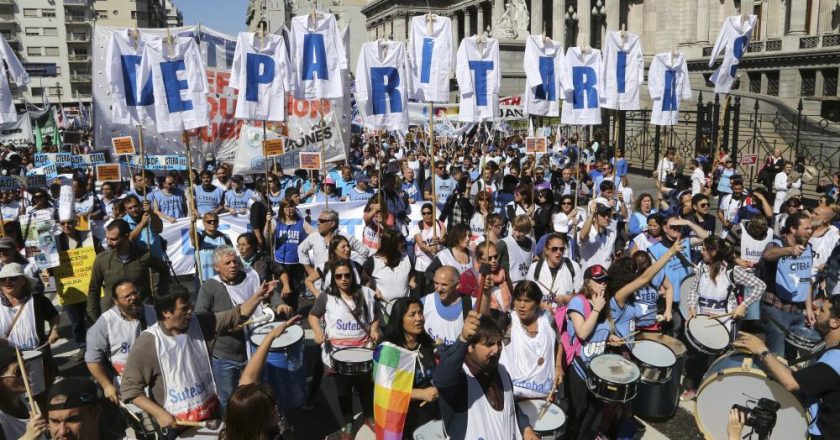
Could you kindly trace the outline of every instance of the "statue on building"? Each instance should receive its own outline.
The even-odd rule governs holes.
[[[516,38],[523,39],[527,37],[530,23],[530,15],[525,0],[513,0],[510,6],[513,10],[513,29],[516,34]]]
[[[500,17],[496,18],[496,20],[493,24],[493,28],[491,33],[492,37],[499,39],[512,39],[516,38],[515,25],[514,11],[510,1],[505,3],[505,8]]]

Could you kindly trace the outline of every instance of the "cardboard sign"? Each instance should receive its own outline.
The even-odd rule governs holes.
[[[100,182],[104,182],[108,181],[112,182],[121,180],[120,164],[103,164],[96,166],[96,170],[97,180]]]
[[[526,137],[525,140],[526,153],[532,154],[535,153],[536,147],[536,138],[534,137]]]
[[[86,298],[92,272],[93,263],[95,259],[96,255],[94,248],[90,246],[59,252],[60,265],[53,270],[58,284],[57,289],[58,296],[60,304],[77,303]]]
[[[743,155],[740,160],[740,164],[743,165],[755,165],[757,162],[758,155],[754,154],[750,155]]]
[[[16,178],[9,176],[0,176],[0,191],[13,191],[19,189],[19,182]]]
[[[276,139],[269,139],[264,142],[264,156],[269,157],[282,156],[285,152],[285,141],[281,138]]]
[[[321,170],[321,154],[318,152],[299,152],[300,169],[306,170]]]
[[[27,188],[46,188],[46,175],[28,175],[24,178],[26,179],[26,184],[25,182]]]
[[[43,166],[29,170],[27,173],[27,176],[34,175],[44,175],[48,181],[56,178],[58,174],[56,165],[51,162],[46,162]]]
[[[143,167],[147,170],[165,171],[172,170],[187,170],[187,160],[186,156],[168,155],[146,155]],[[131,167],[140,168],[141,166],[141,157],[136,155],[130,158]]]
[[[547,150],[547,146],[548,142],[546,137],[538,137],[535,141],[535,153],[540,153],[544,154]]]
[[[114,150],[116,155],[126,155],[137,154],[133,143],[133,138],[130,136],[125,136],[123,137],[115,137],[111,139]]]

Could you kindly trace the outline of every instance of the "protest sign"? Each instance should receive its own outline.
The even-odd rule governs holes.
[[[100,165],[96,165],[96,169],[97,181],[102,182],[109,182],[117,181],[121,180],[120,168],[120,164],[104,164]]]
[[[317,153],[307,152],[300,152],[300,157],[299,161],[300,165],[300,169],[307,170],[321,170],[321,154],[316,152]]]
[[[285,151],[285,144],[284,139],[280,138],[276,139],[269,139],[264,141],[264,147],[265,157],[273,157],[282,155]]]
[[[111,139],[112,145],[114,149],[116,155],[131,155],[136,154],[136,151],[134,145],[132,136],[124,136],[122,137],[115,137]]]
[[[57,284],[57,294],[61,305],[78,303],[86,298],[91,276],[93,264],[96,256],[95,249],[91,246],[79,248],[60,252],[59,257],[60,265],[54,269],[54,273]]]

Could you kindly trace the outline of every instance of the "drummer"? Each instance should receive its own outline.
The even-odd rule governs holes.
[[[438,398],[438,392],[432,383],[432,376],[436,367],[435,348],[433,339],[425,332],[424,325],[423,305],[418,298],[411,297],[397,299],[394,303],[390,320],[384,332],[383,339],[384,343],[389,343],[406,350],[417,352],[418,357],[414,367],[413,385],[411,393],[411,397],[402,431],[404,439],[413,439],[412,433],[419,427],[432,420],[440,419],[439,407],[436,402]],[[384,416],[389,417],[391,413],[387,412]],[[387,422],[378,424],[387,426]]]
[[[359,396],[365,416],[372,420],[373,400],[373,384],[369,375],[345,375],[337,373],[333,368],[331,356],[336,349],[355,347],[364,347],[381,339],[379,328],[379,319],[375,306],[374,293],[370,288],[359,285],[353,274],[354,263],[346,259],[335,262],[332,267],[332,278],[329,288],[318,297],[309,314],[308,319],[309,324],[314,333],[314,343],[323,346],[322,355],[326,375],[334,377],[343,418],[342,435],[352,435],[353,421],[352,390],[355,389]],[[324,322],[323,330],[321,323],[322,317]]]
[[[574,294],[581,289],[583,282],[582,275],[583,271],[578,263],[566,257],[567,237],[558,233],[550,233],[546,239],[542,258],[532,263],[527,273],[526,279],[535,282],[542,294],[541,306],[553,311],[556,306],[565,307]]]
[[[713,316],[731,314],[720,320],[731,330],[732,320],[744,317],[749,305],[759,301],[766,288],[765,283],[742,267],[734,263],[734,250],[720,237],[712,236],[705,239],[701,248],[702,261],[698,267],[697,276],[687,293],[689,319],[699,314]],[[693,400],[696,394],[695,389],[699,384],[713,358],[698,352],[690,345],[684,385],[686,389],[681,396],[681,400]],[[747,288],[749,293],[739,305],[737,298],[737,291],[740,286]]]
[[[636,320],[635,327],[643,331],[658,331],[660,321],[671,322],[673,315],[673,287],[663,271],[659,271],[649,282],[635,291],[633,302]],[[650,254],[644,251],[636,251],[631,256],[636,268],[636,273],[642,273],[653,264]],[[660,320],[658,313],[658,306],[659,298],[664,296],[664,309]]]
[[[840,296],[833,296],[822,303],[816,314],[814,328],[822,337],[828,348],[821,354],[816,363],[794,372],[771,353],[766,344],[758,337],[742,332],[734,344],[735,348],[743,349],[761,357],[771,376],[789,391],[795,393],[800,393],[808,397],[810,418],[809,434],[811,439],[833,439],[840,438],[840,368],[840,353],[837,349],[840,342]]]
[[[515,399],[544,399],[553,394],[563,379],[563,352],[555,331],[552,327],[549,315],[542,313],[540,305],[544,296],[535,282],[526,280],[518,284],[513,290],[513,311],[508,329],[509,338],[505,338],[508,342],[503,345],[499,363],[509,372],[514,387],[513,391]]]
[[[47,423],[43,416],[33,418],[28,404],[25,398],[25,388],[17,358],[16,351],[13,347],[0,342],[0,438],[7,439],[19,439],[32,440],[45,438],[41,435],[47,431]]]
[[[234,248],[229,245],[220,245],[213,250],[213,264],[216,275],[204,281],[199,291],[195,306],[195,313],[211,312],[215,313],[228,311],[244,302],[258,291],[260,284],[259,275],[251,268],[244,268]],[[220,333],[217,337],[211,355],[211,364],[223,415],[230,395],[237,384],[248,355],[246,352],[248,347],[247,338],[243,330],[238,328],[233,331]],[[283,303],[279,295],[273,294],[271,298],[277,315],[290,315],[292,311],[291,307]],[[254,315],[254,319],[259,320],[264,316],[262,310],[257,310]]]
[[[457,292],[460,276],[457,269],[451,266],[441,266],[434,272],[434,285],[435,291],[421,298],[424,306],[425,324],[426,331],[434,340],[437,346],[444,346],[453,344],[462,330],[464,319],[472,307],[472,297]]]
[[[159,427],[177,429],[177,420],[200,421],[219,416],[218,395],[212,377],[208,346],[218,333],[230,330],[244,322],[276,286],[277,280],[262,284],[250,298],[232,309],[225,312],[194,314],[189,292],[184,289],[173,289],[166,293],[160,292],[153,300],[158,321],[140,334],[129,353],[122,379],[120,391],[124,402],[132,403],[152,416]],[[150,394],[146,394],[147,387]]]

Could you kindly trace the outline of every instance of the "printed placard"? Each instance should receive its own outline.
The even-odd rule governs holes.
[[[71,155],[71,167],[75,169],[84,169],[93,166],[106,163],[105,157],[104,153],[90,153],[92,154]]]
[[[280,156],[285,154],[285,140],[281,138],[276,139],[271,139],[264,141],[264,157],[273,157]]]
[[[131,136],[124,136],[122,137],[115,137],[111,139],[114,150],[116,155],[131,155],[136,154],[136,150],[134,146],[133,139]]]
[[[36,188],[46,188],[46,175],[41,175],[34,174],[25,176],[25,184],[27,189]]]
[[[530,136],[525,138],[525,141],[526,153],[532,154],[535,153],[536,147],[536,138],[534,137],[530,137]]]
[[[100,182],[112,181],[110,182],[121,180],[120,164],[102,164],[96,166],[96,170],[97,180]]]
[[[31,169],[27,172],[27,176],[34,175],[44,175],[47,180],[51,180],[56,178],[58,174],[56,165],[52,162],[46,162],[43,166]]]
[[[19,182],[16,178],[9,176],[0,176],[0,191],[13,191],[19,189]]]
[[[131,157],[131,165],[136,168],[140,168],[141,166],[147,170],[163,171],[174,170],[187,170],[187,160],[186,156],[168,155],[149,155],[145,156],[145,164],[141,164],[141,157],[136,155]]]
[[[300,169],[307,170],[321,170],[321,152],[300,152],[299,155]]]
[[[758,155],[754,154],[749,154],[751,155],[745,155],[741,156],[740,163],[742,165],[753,165],[757,164],[757,161]]]
[[[545,137],[538,137],[535,141],[535,153],[542,153],[542,154],[546,153],[547,149],[547,138]]]

